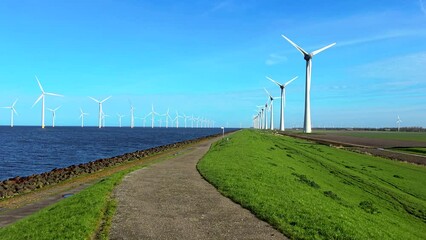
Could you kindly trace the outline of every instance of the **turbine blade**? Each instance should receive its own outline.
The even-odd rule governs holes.
[[[112,97],[113,96],[110,96],[100,102],[101,103],[105,102],[106,101]]]
[[[265,91],[269,97],[272,97],[268,91],[267,92],[266,88],[264,88]]]
[[[40,95],[40,97],[36,100],[32,106],[33,107],[42,99],[44,95],[42,95],[44,94]]]
[[[37,77],[36,75],[35,77],[38,83],[39,87],[42,92],[43,94],[44,92],[44,91],[40,82],[38,78]]]
[[[18,100],[17,98],[12,105],[12,107],[14,107]]]
[[[46,91],[45,95],[56,96],[60,97],[64,97],[64,96],[59,94],[53,93],[47,93]]]
[[[337,43],[333,43],[329,45],[317,50],[312,52],[312,56],[313,56],[331,47],[335,45]]]
[[[267,76],[265,77],[279,86],[282,87],[284,86],[271,78]]]
[[[17,116],[18,114],[18,113],[13,107],[12,110]]]
[[[298,50],[303,54],[301,55],[309,55],[306,51],[293,42],[288,38],[286,36],[282,35],[283,39],[284,38]]]
[[[298,76],[295,77],[284,84],[284,88],[285,87],[298,78]]]
[[[89,98],[98,103],[100,103],[100,101],[94,98],[89,96]]]
[[[56,108],[53,110],[56,111],[62,107],[60,106]]]

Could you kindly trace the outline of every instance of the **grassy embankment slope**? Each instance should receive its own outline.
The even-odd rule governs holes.
[[[108,229],[102,229],[99,236],[95,236],[99,228],[109,228],[112,215],[115,211],[116,202],[109,197],[113,189],[127,173],[141,167],[138,167],[116,173],[107,178],[75,195],[63,200],[13,224],[0,229],[0,239],[4,240],[27,239],[90,239],[92,238],[103,239],[107,237]],[[102,224],[101,219],[106,219],[108,222]]]
[[[198,164],[198,168],[202,175],[218,188],[220,192],[254,212],[260,218],[266,220],[289,237],[299,239],[336,239],[426,239],[426,201],[426,167],[413,165],[360,154],[317,144],[306,141],[259,131],[245,130],[232,135],[228,141],[222,140],[213,145],[209,152]]]

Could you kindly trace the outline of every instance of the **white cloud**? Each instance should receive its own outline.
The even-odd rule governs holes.
[[[415,36],[417,37],[422,36],[426,36],[426,31],[422,29],[423,30],[404,30],[392,31],[384,33],[378,35],[374,35],[362,38],[358,38],[356,39],[338,42],[339,43],[335,46],[337,47],[341,47],[355,45],[361,44],[378,41],[397,38],[404,37]]]
[[[287,61],[287,57],[285,56],[274,53],[273,53],[271,54],[270,54],[268,58],[265,62],[266,65],[274,65],[282,62]]]
[[[359,67],[355,70],[362,76],[368,78],[381,79],[385,79],[404,80],[404,82],[419,82],[426,83],[426,72],[422,70],[426,64],[426,52],[419,52],[421,53],[410,54],[412,55],[399,56],[391,58],[376,62],[370,63]]]

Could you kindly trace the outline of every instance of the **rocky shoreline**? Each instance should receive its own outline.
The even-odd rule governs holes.
[[[167,150],[177,148],[206,139],[212,138],[222,135],[220,134],[203,137],[179,142],[138,151],[104,159],[100,159],[86,163],[76,165],[72,165],[64,168],[56,168],[48,172],[33,175],[25,177],[19,177],[19,176],[0,182],[0,199],[9,198],[23,193],[27,193],[41,188],[59,183],[73,178],[83,174],[96,172],[105,168],[121,164],[121,163],[128,162],[149,156],[163,152]]]

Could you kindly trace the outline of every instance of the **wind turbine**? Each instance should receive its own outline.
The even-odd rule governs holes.
[[[166,116],[166,128],[168,128],[168,123],[169,117],[171,119],[170,115],[169,114],[169,109],[168,107],[166,114],[163,115]]]
[[[39,86],[42,93],[39,97],[34,103],[32,107],[34,107],[41,99],[42,101],[42,128],[45,128],[45,96],[56,96],[63,97],[63,95],[53,93],[49,93],[44,91],[40,82],[37,77],[36,75],[35,77],[37,81]]]
[[[18,114],[14,107],[18,100],[17,98],[12,105],[8,107],[4,107],[2,108],[10,109],[11,111],[11,127],[15,126],[14,125],[14,114],[18,115]]]
[[[119,126],[121,129],[122,125],[122,118],[126,115],[122,115],[118,114],[117,115],[119,119]]]
[[[81,113],[79,118],[81,118],[81,126],[83,129],[84,125],[84,116],[87,115],[88,115],[88,113],[84,113],[82,109],[80,107],[80,111]]]
[[[280,87],[281,91],[281,101],[280,118],[280,131],[284,131],[285,130],[284,121],[284,116],[285,98],[285,89],[287,85],[288,85],[296,79],[299,77],[297,76],[295,77],[284,84],[282,84],[274,80],[269,77],[265,77],[276,84]],[[271,103],[272,105],[272,102]]]
[[[179,128],[179,120],[178,122],[179,116],[181,118],[183,117],[179,115],[177,110],[176,112],[176,119],[175,117],[176,121],[176,128]]]
[[[191,117],[187,116],[183,113],[184,123],[184,127],[187,128],[187,119]]]
[[[130,111],[131,115],[131,122],[130,127],[133,128],[134,128],[134,108],[132,104],[131,107]],[[120,119],[120,128],[121,126],[121,117]]]
[[[286,36],[282,35],[283,39],[284,38],[291,44],[300,52],[302,53],[306,62],[306,76],[305,97],[305,106],[304,127],[304,132],[306,133],[310,133],[312,132],[311,125],[310,102],[310,97],[311,79],[311,75],[312,63],[311,59],[317,54],[335,45],[337,43],[333,43],[310,53],[307,52],[289,39]]]
[[[101,101],[96,99],[92,97],[88,97],[99,104],[99,114],[98,125],[100,129],[102,127],[102,123],[103,115],[102,117],[103,112],[102,108],[102,104],[106,101],[112,97],[110,96]]]
[[[400,115],[398,115],[396,123],[397,123],[398,133],[400,130],[400,124],[402,121],[399,116]]]
[[[62,106],[60,106],[54,109],[52,109],[48,108],[48,110],[52,112],[52,126],[54,129],[55,125],[56,111]]]
[[[154,108],[152,104],[152,110],[147,116],[151,115],[151,127],[154,128],[155,115],[161,115],[153,110],[155,109]]]
[[[105,118],[107,117],[111,117],[103,112],[102,113],[102,118],[101,116],[102,120],[102,127],[105,127]]]

